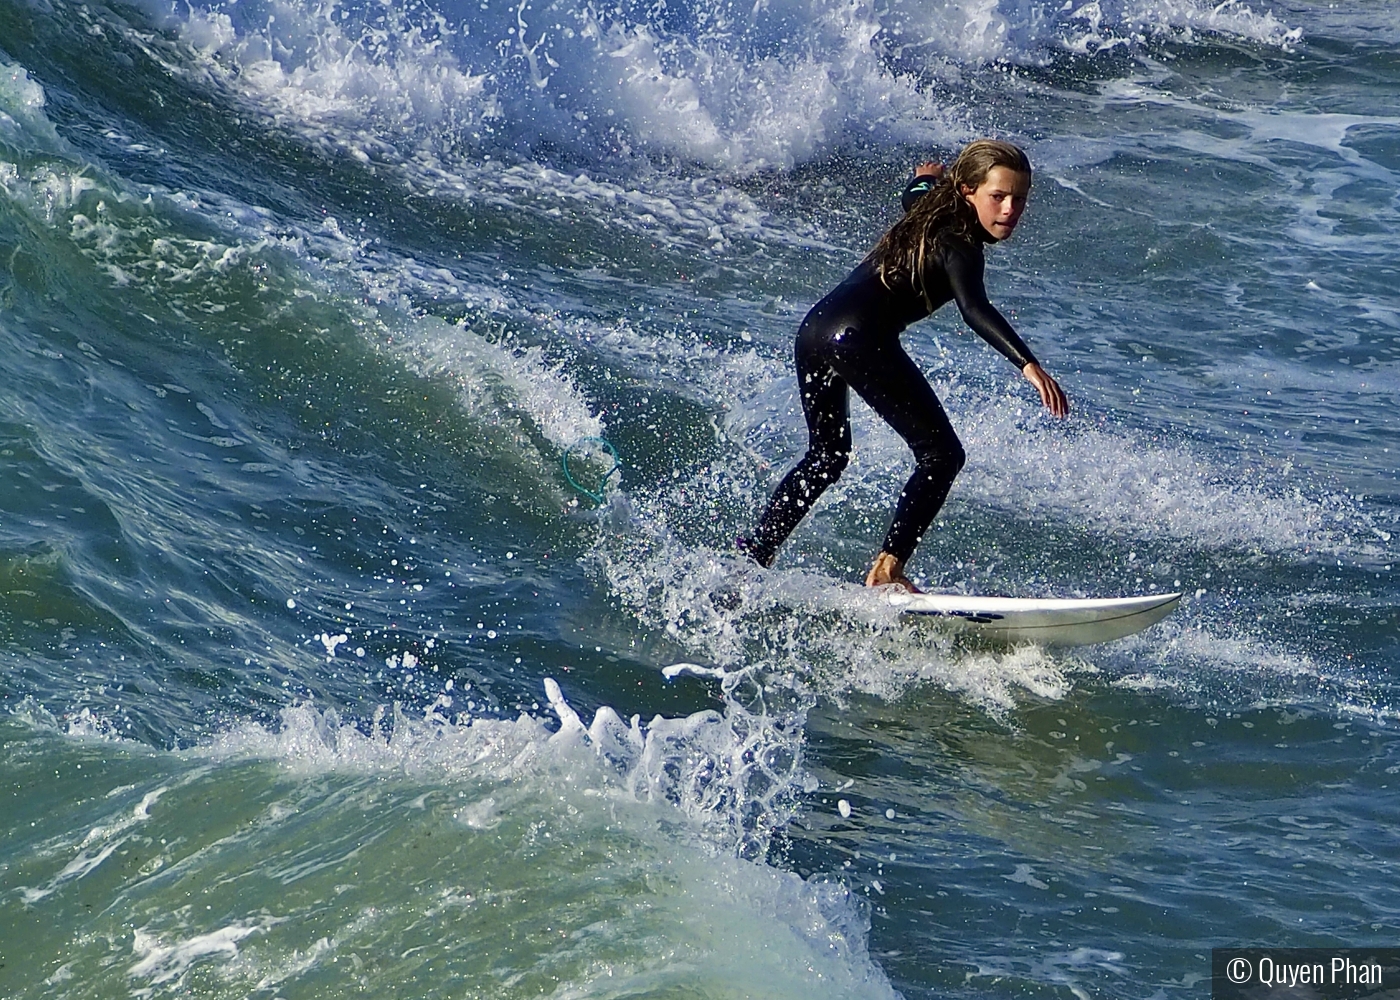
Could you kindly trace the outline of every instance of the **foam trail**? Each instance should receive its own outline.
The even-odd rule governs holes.
[[[818,694],[839,700],[858,692],[894,701],[914,686],[934,683],[1001,718],[1027,694],[1050,699],[1063,698],[1071,688],[1064,663],[1034,646],[1005,652],[961,649],[951,635],[904,616],[869,588],[852,584],[834,584],[828,576],[801,569],[759,571],[738,558],[682,543],[666,527],[662,505],[637,511],[626,539],[600,539],[589,559],[624,605],[646,626],[659,628],[716,667],[679,664],[667,670],[720,677],[727,691],[751,682],[804,699]]]

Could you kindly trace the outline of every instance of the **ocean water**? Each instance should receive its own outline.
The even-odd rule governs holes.
[[[1218,945],[1393,945],[1400,933],[1400,682],[1400,485],[1400,13],[1381,0],[949,0],[762,0],[758,3],[382,0],[0,0],[0,997],[292,998],[1203,997]],[[1024,596],[1185,592],[1179,612],[1136,637],[1076,651],[980,648],[895,614],[859,586],[910,463],[902,443],[857,403],[853,465],[766,573],[731,548],[805,441],[789,359],[795,324],[894,219],[909,167],[985,133],[1022,142],[1038,168],[1030,207],[1014,241],[989,253],[989,290],[1072,397],[1071,420],[1047,420],[1016,373],[945,310],[904,336],[947,404],[971,459],[911,569],[930,588]]]

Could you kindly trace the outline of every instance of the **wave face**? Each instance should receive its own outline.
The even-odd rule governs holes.
[[[0,747],[0,996],[104,996],[869,997],[1174,994],[1209,974],[1200,954],[1217,942],[1390,944],[1397,657],[1395,559],[1400,348],[1393,267],[1400,250],[1400,16],[1302,0],[880,3],[292,2],[92,4],[75,0],[0,1]],[[988,253],[989,292],[1073,398],[1070,421],[1044,418],[1024,383],[944,309],[903,340],[938,392],[971,458],[911,568],[925,588],[1061,597],[1183,591],[1181,611],[1137,637],[1077,651],[989,648],[897,613],[860,584],[910,466],[905,444],[854,403],[855,458],[766,572],[745,563],[732,544],[806,443],[790,350],[796,324],[892,221],[908,168],[985,133],[1020,141],[1037,167],[1030,208],[1015,240]]]

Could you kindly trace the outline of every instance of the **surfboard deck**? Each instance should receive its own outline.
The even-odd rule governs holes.
[[[1027,642],[1060,647],[1096,644],[1131,635],[1163,619],[1176,608],[1182,595],[1176,593],[1117,598],[1063,599],[989,597],[958,595],[893,593],[888,599],[905,614],[935,617],[959,630],[998,644]]]

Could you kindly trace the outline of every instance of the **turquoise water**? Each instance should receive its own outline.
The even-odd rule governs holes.
[[[1400,613],[1393,569],[1399,517],[1400,16],[1381,4],[1144,2],[659,4],[263,2],[116,5],[0,0],[0,996],[13,997],[1062,997],[1203,997],[1212,946],[1395,943]],[[946,311],[905,336],[946,403],[971,459],[911,569],[930,588],[1029,596],[1185,592],[1181,611],[1137,637],[1076,651],[978,648],[899,616],[857,587],[909,467],[904,445],[858,405],[854,464],[767,573],[739,561],[731,544],[804,444],[788,357],[795,324],[893,219],[908,166],[990,131],[1022,141],[1038,168],[1030,208],[1015,240],[990,254],[988,287],[1074,402],[1068,423],[1043,418],[1023,381]],[[623,456],[618,474],[587,439],[599,435]]]

